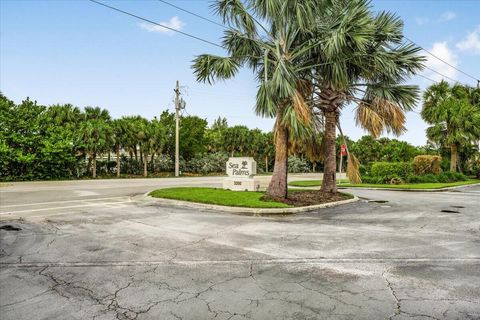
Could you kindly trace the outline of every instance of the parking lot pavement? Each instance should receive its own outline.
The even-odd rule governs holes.
[[[55,197],[40,201],[31,195],[29,204],[25,202],[27,185],[22,189],[1,190],[2,202],[0,213],[0,319],[480,319],[480,186],[470,186],[450,192],[419,193],[391,191],[349,190],[362,198],[360,202],[295,216],[251,217],[182,208],[163,207],[142,200],[133,194],[149,191],[135,187],[140,192],[115,187],[116,182],[110,182],[111,188],[90,188],[96,195],[78,195],[70,200]],[[38,196],[51,192],[55,185],[47,184],[32,191]],[[67,189],[72,193],[87,188],[73,184]]]

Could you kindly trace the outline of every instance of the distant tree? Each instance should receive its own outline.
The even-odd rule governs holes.
[[[42,130],[41,117],[46,108],[44,106],[38,105],[36,101],[32,101],[28,98],[17,105],[12,101],[8,100],[5,96],[0,95],[0,151],[2,167],[0,171],[4,178],[19,178],[23,180],[29,180],[37,178],[35,173],[39,163],[39,155],[38,151],[42,144],[42,136],[39,134]]]
[[[97,174],[96,159],[99,154],[108,151],[111,144],[112,134],[112,129],[110,125],[110,121],[111,119],[108,110],[97,107],[86,107],[84,113],[84,119],[79,128],[79,142],[84,148],[88,158],[89,168],[91,165],[92,177],[96,178]]]
[[[431,125],[426,131],[428,139],[442,146],[450,148],[450,171],[454,172],[460,168],[459,157],[459,148],[466,146],[470,146],[479,141],[480,137],[480,108],[471,104],[477,99],[475,90],[458,84],[451,86],[446,81],[442,81],[431,86],[424,92],[424,101],[421,115],[426,122]]]
[[[225,135],[228,128],[228,123],[226,118],[218,117],[214,122],[210,128],[206,129],[205,134],[205,138],[207,151],[212,152],[217,152],[223,150],[224,144]]]
[[[182,117],[180,121],[180,155],[186,160],[193,158],[197,154],[205,152],[205,133],[208,123],[206,120],[196,116],[188,116],[186,117]]]
[[[129,144],[129,138],[132,130],[131,123],[127,120],[129,119],[122,118],[116,119],[112,122],[112,145],[113,149],[116,154],[116,167],[117,165],[116,172],[118,178],[121,174],[121,166],[120,153],[122,148],[126,148]]]

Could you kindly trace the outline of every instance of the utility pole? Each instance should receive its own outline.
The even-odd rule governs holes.
[[[180,100],[180,95],[179,82],[177,79],[176,83],[176,87],[174,90],[176,95],[175,96],[175,118],[176,122],[175,139],[175,176],[178,177],[179,175],[179,122]]]

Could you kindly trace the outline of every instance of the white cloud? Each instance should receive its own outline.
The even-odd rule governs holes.
[[[450,21],[456,18],[457,14],[451,11],[446,11],[448,12],[443,13],[440,18],[440,22],[443,22]]]
[[[478,26],[477,29],[467,35],[465,39],[457,43],[456,46],[459,50],[466,52],[468,52],[474,54],[480,54],[480,26]]]
[[[150,32],[156,32],[170,35],[174,34],[174,31],[163,27],[161,26],[143,22],[143,23],[138,24],[141,28]],[[168,21],[163,21],[159,23],[168,27],[175,30],[182,30],[185,25],[186,24],[177,17],[178,16],[174,16]]]
[[[425,24],[429,23],[429,18],[423,17],[417,17],[416,20],[417,25],[421,26],[423,25],[427,25]]]
[[[458,65],[457,57],[455,55],[448,46],[447,42],[445,41],[443,42],[437,42],[433,44],[432,48],[428,49],[432,54],[443,60],[447,62],[452,66],[457,67]],[[456,79],[457,74],[457,70],[454,69],[438,59],[426,53],[427,59],[426,66],[446,76],[451,78]],[[426,69],[424,75],[436,81],[441,81],[444,77],[432,71],[433,70]],[[448,78],[444,80],[450,81]]]

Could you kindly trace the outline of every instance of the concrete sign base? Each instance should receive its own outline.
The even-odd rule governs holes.
[[[260,187],[260,181],[259,179],[254,177],[252,178],[243,178],[227,177],[229,178],[224,178],[223,183],[223,189],[228,189],[234,191],[259,191]]]

